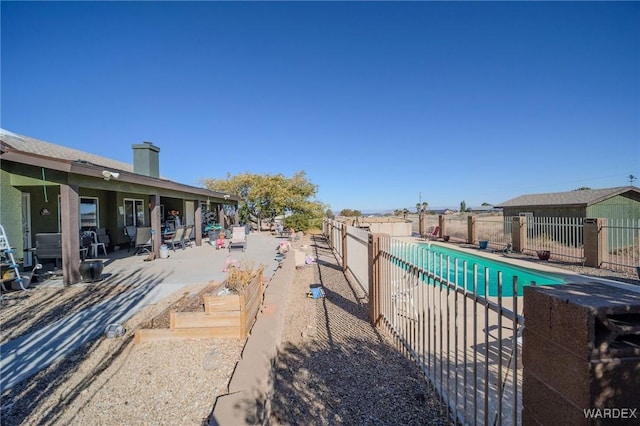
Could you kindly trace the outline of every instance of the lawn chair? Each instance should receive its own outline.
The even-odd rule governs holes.
[[[423,238],[424,240],[431,239],[435,239],[439,238],[439,234],[440,228],[439,226],[430,226],[427,230],[425,234],[423,234]]]
[[[153,246],[152,243],[152,231],[151,227],[141,227],[136,229],[136,240],[134,256],[139,253],[142,252],[152,253],[151,252]]]
[[[232,229],[232,233],[228,247],[229,252],[234,248],[241,248],[244,252],[246,248],[246,230],[244,226],[234,226]]]
[[[176,246],[180,246],[183,250],[185,248],[185,244],[184,239],[186,228],[185,226],[178,226],[175,231],[171,238],[165,241],[165,244],[170,245],[175,252]]]
[[[186,225],[183,237],[183,245],[184,247],[189,246],[191,246],[191,236],[193,232],[193,230],[195,226],[193,225]]]
[[[130,243],[128,248],[127,251],[130,251],[130,247],[131,248],[135,247],[136,243],[136,232],[137,228],[134,226],[126,226],[125,225],[124,230],[125,235],[129,238]]]

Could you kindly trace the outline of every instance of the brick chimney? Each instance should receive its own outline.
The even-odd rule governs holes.
[[[153,145],[153,143],[144,141],[142,144],[133,144],[132,146],[134,154],[134,173],[156,178],[159,178],[159,154],[160,148]]]

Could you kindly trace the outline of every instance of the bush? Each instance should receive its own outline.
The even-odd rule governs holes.
[[[305,232],[313,227],[317,227],[317,223],[322,224],[322,218],[315,218],[305,214],[299,213],[295,213],[288,217],[284,219],[284,225],[287,230],[288,229],[292,228],[296,231],[301,231]]]

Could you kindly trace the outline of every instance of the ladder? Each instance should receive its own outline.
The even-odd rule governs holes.
[[[17,282],[22,290],[26,290],[23,284],[23,277],[21,276],[13,254],[15,250],[10,246],[4,227],[0,224],[0,252],[8,261],[7,265],[6,265],[9,269],[13,269],[15,273],[15,277],[14,281]],[[2,281],[2,290],[7,292],[7,288],[4,285],[4,281]]]

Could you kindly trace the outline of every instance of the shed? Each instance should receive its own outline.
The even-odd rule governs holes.
[[[523,195],[504,202],[495,207],[503,208],[504,217],[526,215],[537,217],[563,217],[586,218],[627,219],[640,220],[640,188],[632,186],[610,188],[579,190],[561,192]]]

